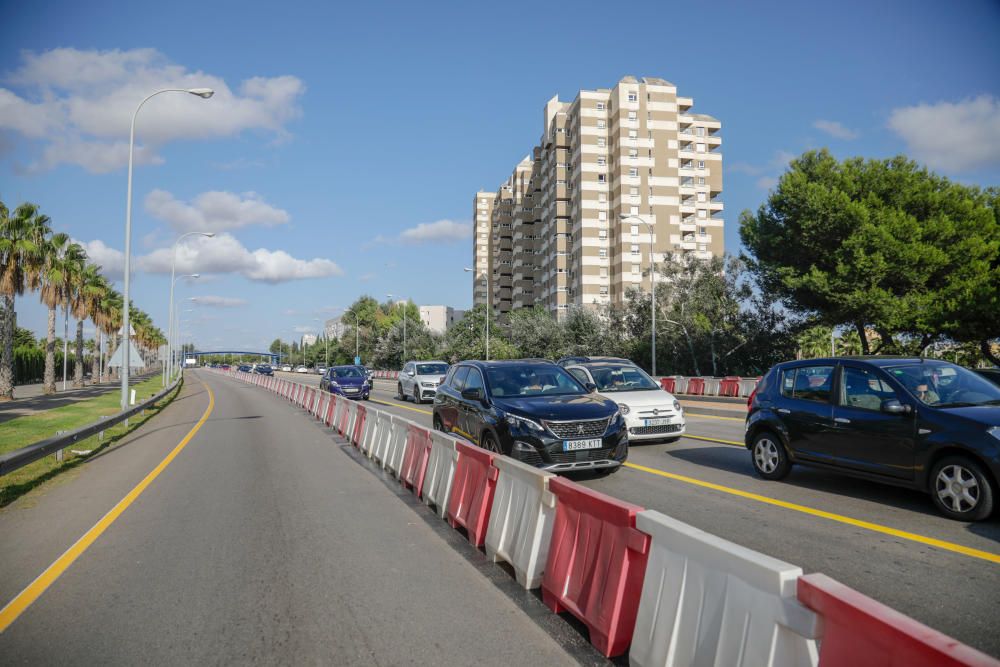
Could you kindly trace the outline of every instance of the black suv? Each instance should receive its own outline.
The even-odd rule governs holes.
[[[494,362],[468,361],[452,366],[434,398],[433,421],[435,430],[456,433],[484,448],[554,472],[591,469],[609,473],[618,469],[628,456],[628,440],[625,422],[614,401],[599,396],[561,367],[547,361],[520,360]]]
[[[764,479],[782,479],[795,463],[834,469],[855,476],[929,492],[939,510],[950,518],[967,521],[987,519],[994,507],[1000,476],[1000,388],[961,366],[941,361],[916,358],[866,357],[803,360],[778,364],[763,377],[750,400],[745,437],[755,471]]]
[[[616,357],[604,356],[567,356],[559,359],[556,363],[563,367],[567,367],[571,365],[599,362],[615,362],[636,365],[630,360]]]

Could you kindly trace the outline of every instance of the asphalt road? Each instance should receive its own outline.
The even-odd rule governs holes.
[[[768,482],[755,477],[748,452],[741,445],[744,425],[741,417],[696,416],[697,406],[687,406],[689,436],[676,443],[633,446],[627,467],[606,478],[575,477],[578,481],[603,492],[664,513],[742,545],[801,566],[807,573],[820,571],[947,634],[995,656],[1000,656],[1000,636],[996,610],[1000,599],[1000,516],[976,525],[952,521],[937,514],[928,495],[799,467],[783,482]],[[431,425],[431,405],[396,401],[394,382],[376,381],[373,403],[427,427]],[[283,378],[318,386],[319,376],[279,373]],[[914,535],[906,538],[892,531],[904,531]]]
[[[407,502],[347,446],[338,445],[320,425],[274,394],[201,370],[188,374],[183,394],[148,425],[111,450],[19,499],[0,513],[0,604],[28,599],[18,592],[41,593],[21,614],[0,613],[0,663],[108,665],[121,664],[569,664],[594,661],[578,634],[568,640],[546,627],[553,618],[535,597],[495,582],[445,522],[425,520],[430,511]],[[138,495],[129,492],[141,482],[147,485]],[[111,508],[132,498],[120,513]],[[62,573],[45,570],[53,562]],[[94,540],[92,527],[104,527]]]

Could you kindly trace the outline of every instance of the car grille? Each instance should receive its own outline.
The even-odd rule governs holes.
[[[570,452],[554,452],[549,454],[552,463],[569,463],[585,461],[594,461],[603,460],[611,458],[613,450],[612,448],[604,448],[606,449],[585,450]]]
[[[576,439],[598,437],[603,435],[607,429],[609,418],[595,420],[563,422],[544,421],[544,424],[556,437],[564,439]]]
[[[683,428],[683,424],[668,424],[666,425],[630,428],[629,433],[633,435],[649,435],[673,433],[679,431]]]

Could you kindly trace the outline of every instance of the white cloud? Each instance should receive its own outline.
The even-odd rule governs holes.
[[[381,243],[392,242],[412,245],[435,242],[452,242],[471,238],[472,232],[472,224],[445,219],[430,223],[421,223],[400,233],[399,237],[389,238],[379,234],[372,243]]]
[[[197,305],[221,308],[231,308],[245,305],[249,302],[244,299],[211,295],[190,297],[190,300]]]
[[[772,188],[777,185],[779,179],[774,177],[762,176],[756,180],[757,187],[761,189],[768,190]]]
[[[117,281],[122,280],[124,268],[124,255],[122,251],[110,247],[100,240],[87,241],[73,240],[84,248],[91,263],[101,266],[101,272],[108,280]]]
[[[813,127],[828,134],[829,135],[842,140],[851,140],[855,139],[859,136],[858,132],[846,127],[839,122],[820,119],[813,122]]]
[[[145,200],[146,210],[153,216],[166,222],[177,231],[221,231],[255,225],[268,227],[287,224],[291,218],[287,212],[268,204],[256,193],[248,192],[241,195],[222,191],[211,191],[202,193],[189,203],[178,200],[169,192],[157,189],[149,193]]]
[[[343,271],[337,264],[328,259],[316,258],[308,260],[298,259],[281,250],[258,249],[251,251],[230,234],[223,233],[211,239],[203,237],[192,237],[177,247],[176,272],[181,273],[234,273],[254,281],[274,284],[294,280],[317,278],[342,275]],[[137,265],[141,270],[152,273],[169,273],[171,269],[172,248],[162,248],[138,259]]]
[[[76,164],[94,173],[104,173],[127,164],[127,144],[131,114],[142,99],[157,89],[209,87],[215,90],[215,96],[207,101],[190,95],[167,93],[145,104],[137,122],[137,159],[150,164],[163,160],[156,153],[158,147],[172,140],[234,136],[248,130],[264,130],[282,139],[289,135],[285,125],[302,114],[298,103],[306,87],[295,76],[259,77],[247,79],[233,89],[220,77],[174,64],[154,49],[98,51],[62,48],[41,52],[22,52],[21,66],[6,79],[16,90],[0,87],[0,129],[11,130],[43,143],[42,153],[32,166],[36,169],[47,169],[63,163]]]
[[[942,102],[898,108],[891,112],[887,125],[904,140],[913,157],[933,168],[957,172],[1000,164],[1000,99],[985,94],[956,103]]]

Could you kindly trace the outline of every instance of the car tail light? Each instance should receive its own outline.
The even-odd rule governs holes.
[[[755,397],[757,392],[756,386],[751,393],[748,398],[747,405],[747,411],[750,411]]]

